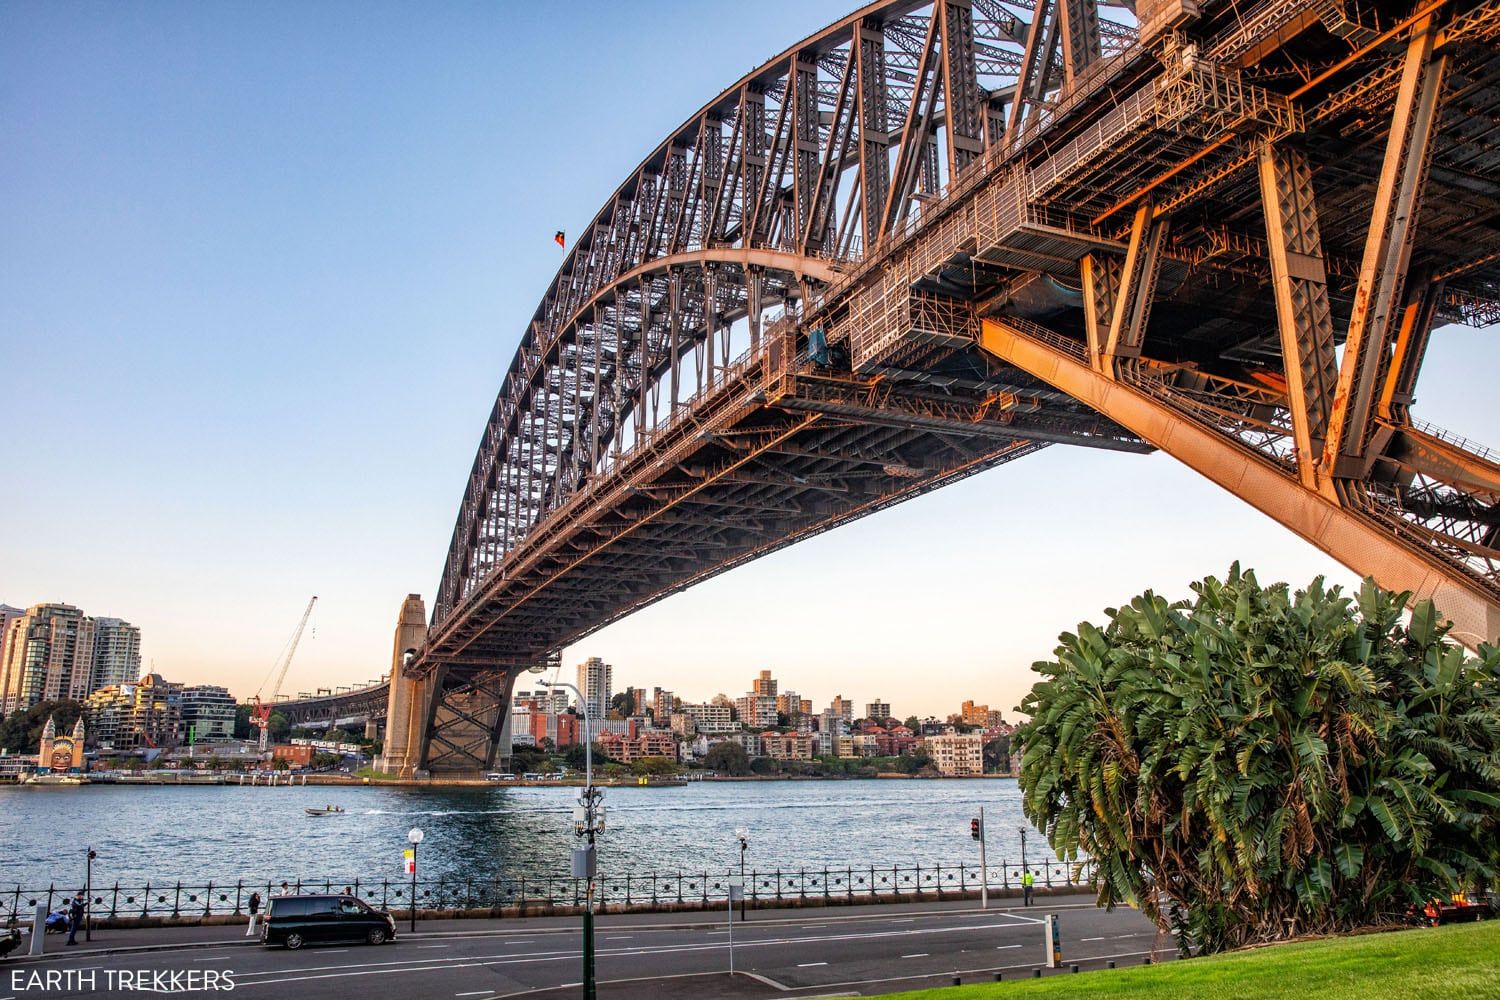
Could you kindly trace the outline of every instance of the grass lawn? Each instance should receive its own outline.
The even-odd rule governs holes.
[[[1038,980],[1023,980],[904,993],[891,996],[932,1000],[978,1000],[982,998],[1079,997],[1127,997],[1208,1000],[1235,998],[1316,1000],[1391,997],[1413,1000],[1500,997],[1500,920],[1432,929],[1417,929],[1273,946],[1242,952],[1150,966],[1052,976]]]

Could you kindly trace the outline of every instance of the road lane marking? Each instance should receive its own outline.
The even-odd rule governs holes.
[[[1018,949],[1024,946],[1020,944],[1011,944],[1007,945],[997,946],[996,950],[1001,950]]]
[[[605,937],[602,939],[607,941],[611,940],[625,940],[632,939],[634,935],[610,935]]]
[[[1080,939],[1083,942],[1094,942],[1099,941],[1106,940],[1106,937],[1102,936],[1096,937],[1088,937]]]
[[[821,962],[802,963],[797,966],[799,968],[808,968],[810,967],[825,966],[829,964],[825,961]]]
[[[493,955],[311,967],[307,969],[244,973],[236,977],[237,984],[246,987],[311,980],[406,972],[419,972],[576,959],[580,953],[576,949],[567,951],[534,953],[526,956]],[[993,923],[891,931],[798,937],[781,937],[747,941],[738,945],[740,949],[748,948],[876,939],[886,937],[987,931],[1014,928],[1014,924]],[[726,946],[724,941],[699,944],[639,946],[600,950],[599,957],[630,957],[718,950]],[[279,978],[261,978],[281,971],[301,973]],[[889,981],[920,977],[889,977]],[[828,964],[824,961],[799,968]],[[307,975],[320,972],[324,975]]]
[[[440,949],[445,949],[451,946],[450,945],[444,944],[430,944],[428,945],[422,945],[416,946],[417,950]]]
[[[802,929],[808,930],[813,929],[824,929],[829,925],[825,924],[821,924],[817,925],[802,925]]]
[[[999,911],[999,915],[1015,920],[1035,924],[1044,924],[1044,919],[1029,917],[1007,911]]]
[[[911,959],[925,957],[929,957],[929,953],[912,953],[914,954],[902,955],[901,959]]]
[[[914,922],[917,918],[904,918],[902,919],[897,919],[890,921],[893,923],[907,923]]]
[[[488,994],[495,991],[490,990],[479,990],[454,994],[454,996],[459,997],[474,996]]]

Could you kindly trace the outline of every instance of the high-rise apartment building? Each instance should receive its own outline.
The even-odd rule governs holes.
[[[666,725],[672,715],[676,709],[677,699],[672,691],[658,687],[653,690],[652,701],[651,705],[654,717],[658,726]]]
[[[0,700],[3,700],[6,689],[9,635],[11,622],[25,615],[25,610],[0,603]]]
[[[761,670],[758,678],[752,681],[752,688],[750,693],[759,696],[767,696],[775,698],[777,694],[777,682],[773,679],[771,670]]]
[[[577,686],[588,706],[589,714],[594,720],[603,720],[608,712],[612,696],[612,666],[605,663],[600,657],[591,657],[577,666]]]
[[[30,708],[41,702],[63,699],[82,700],[91,692],[94,651],[94,621],[75,607],[63,604],[37,604],[21,615],[10,619],[7,629],[6,659],[0,666],[0,715]]]
[[[867,704],[864,718],[883,723],[887,719],[891,718],[891,711],[890,704],[878,700]]]
[[[184,740],[190,729],[195,743],[210,743],[227,741],[233,738],[236,715],[236,704],[226,687],[214,685],[195,685],[181,688],[179,699]]]
[[[853,722],[853,702],[843,699],[841,695],[836,695],[830,704],[830,710],[840,717],[846,725]]]
[[[103,750],[126,751],[144,748],[168,749],[178,744],[184,736],[182,720],[181,685],[168,682],[153,672],[141,678],[138,682],[102,688],[90,694],[84,702],[84,715],[89,735]]]
[[[691,718],[698,730],[705,733],[722,733],[734,731],[737,727],[731,718],[730,706],[716,703],[694,704],[680,703],[679,712]]]
[[[756,727],[775,726],[778,720],[776,699],[774,695],[761,695],[750,693],[737,700],[736,705],[740,723],[744,725]]]
[[[90,691],[103,687],[123,685],[138,680],[141,674],[140,628],[117,618],[95,617],[93,664],[93,674]]]

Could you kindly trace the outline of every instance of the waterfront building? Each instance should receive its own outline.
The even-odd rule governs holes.
[[[694,736],[699,730],[691,715],[681,712],[674,712],[670,717],[670,728],[673,733],[686,738]]]
[[[0,666],[0,716],[26,710],[44,701],[83,700],[91,691],[94,650],[94,621],[77,608],[67,604],[39,604],[28,608],[24,614],[10,618],[7,629],[6,659]]]
[[[94,619],[94,647],[90,691],[109,686],[118,686],[136,681],[141,677],[140,628],[119,618],[99,617]]]
[[[983,737],[977,734],[947,734],[927,737],[924,744],[933,763],[941,774],[952,776],[979,775],[983,773]]]
[[[225,687],[214,685],[183,686],[180,693],[180,701],[184,739],[190,730],[195,743],[215,743],[233,739],[236,716],[236,702]]]
[[[862,758],[880,756],[878,738],[873,734],[862,733],[851,736],[853,756]]]
[[[716,702],[701,704],[679,703],[679,711],[691,718],[699,731],[709,734],[733,732],[736,728],[729,705]]]
[[[833,733],[824,728],[813,734],[815,756],[820,757],[831,757],[835,755],[835,742],[836,738]]]
[[[645,757],[664,757],[677,761],[677,743],[670,733],[657,730],[646,730],[637,733],[627,734],[608,732],[601,734],[597,741],[601,751],[610,758],[628,764]]]
[[[285,760],[290,768],[304,768],[311,765],[315,750],[311,745],[301,745],[285,744],[272,747],[272,760]]]
[[[834,706],[821,713],[819,731],[827,733],[834,737],[848,734],[850,730],[850,723]]]
[[[84,716],[88,721],[88,728],[100,748],[116,752],[148,748],[168,749],[180,742],[182,737],[181,685],[170,683],[157,674],[149,673],[137,682],[102,688],[88,695],[84,703]]]
[[[970,699],[961,704],[960,720],[963,724],[982,727],[988,724],[990,711],[988,705],[982,704],[976,704]]]
[[[794,733],[785,733],[772,730],[760,733],[760,741],[763,754],[769,758],[781,760],[810,760],[813,755],[813,740],[811,736]]]
[[[852,724],[853,720],[853,703],[847,700],[843,699],[841,695],[836,695],[830,704],[830,711],[836,715],[846,724]]]
[[[612,666],[603,662],[600,657],[591,657],[577,667],[577,687],[588,704],[590,717],[597,720],[604,720],[609,710],[612,696]]]
[[[877,722],[882,723],[891,718],[891,711],[890,704],[877,700],[867,704],[864,718]]]
[[[0,701],[3,701],[4,694],[7,689],[7,679],[8,647],[11,622],[25,615],[25,610],[0,603]]]
[[[778,722],[775,695],[763,695],[750,693],[737,700],[737,709],[740,723],[746,726],[755,727],[774,726]]]
[[[760,734],[749,732],[739,732],[731,735],[727,738],[742,745],[748,757],[754,757],[764,756]]]

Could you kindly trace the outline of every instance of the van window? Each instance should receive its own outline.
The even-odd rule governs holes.
[[[270,916],[281,918],[294,918],[306,916],[309,912],[310,899],[289,897],[279,897],[271,899],[270,908]]]

